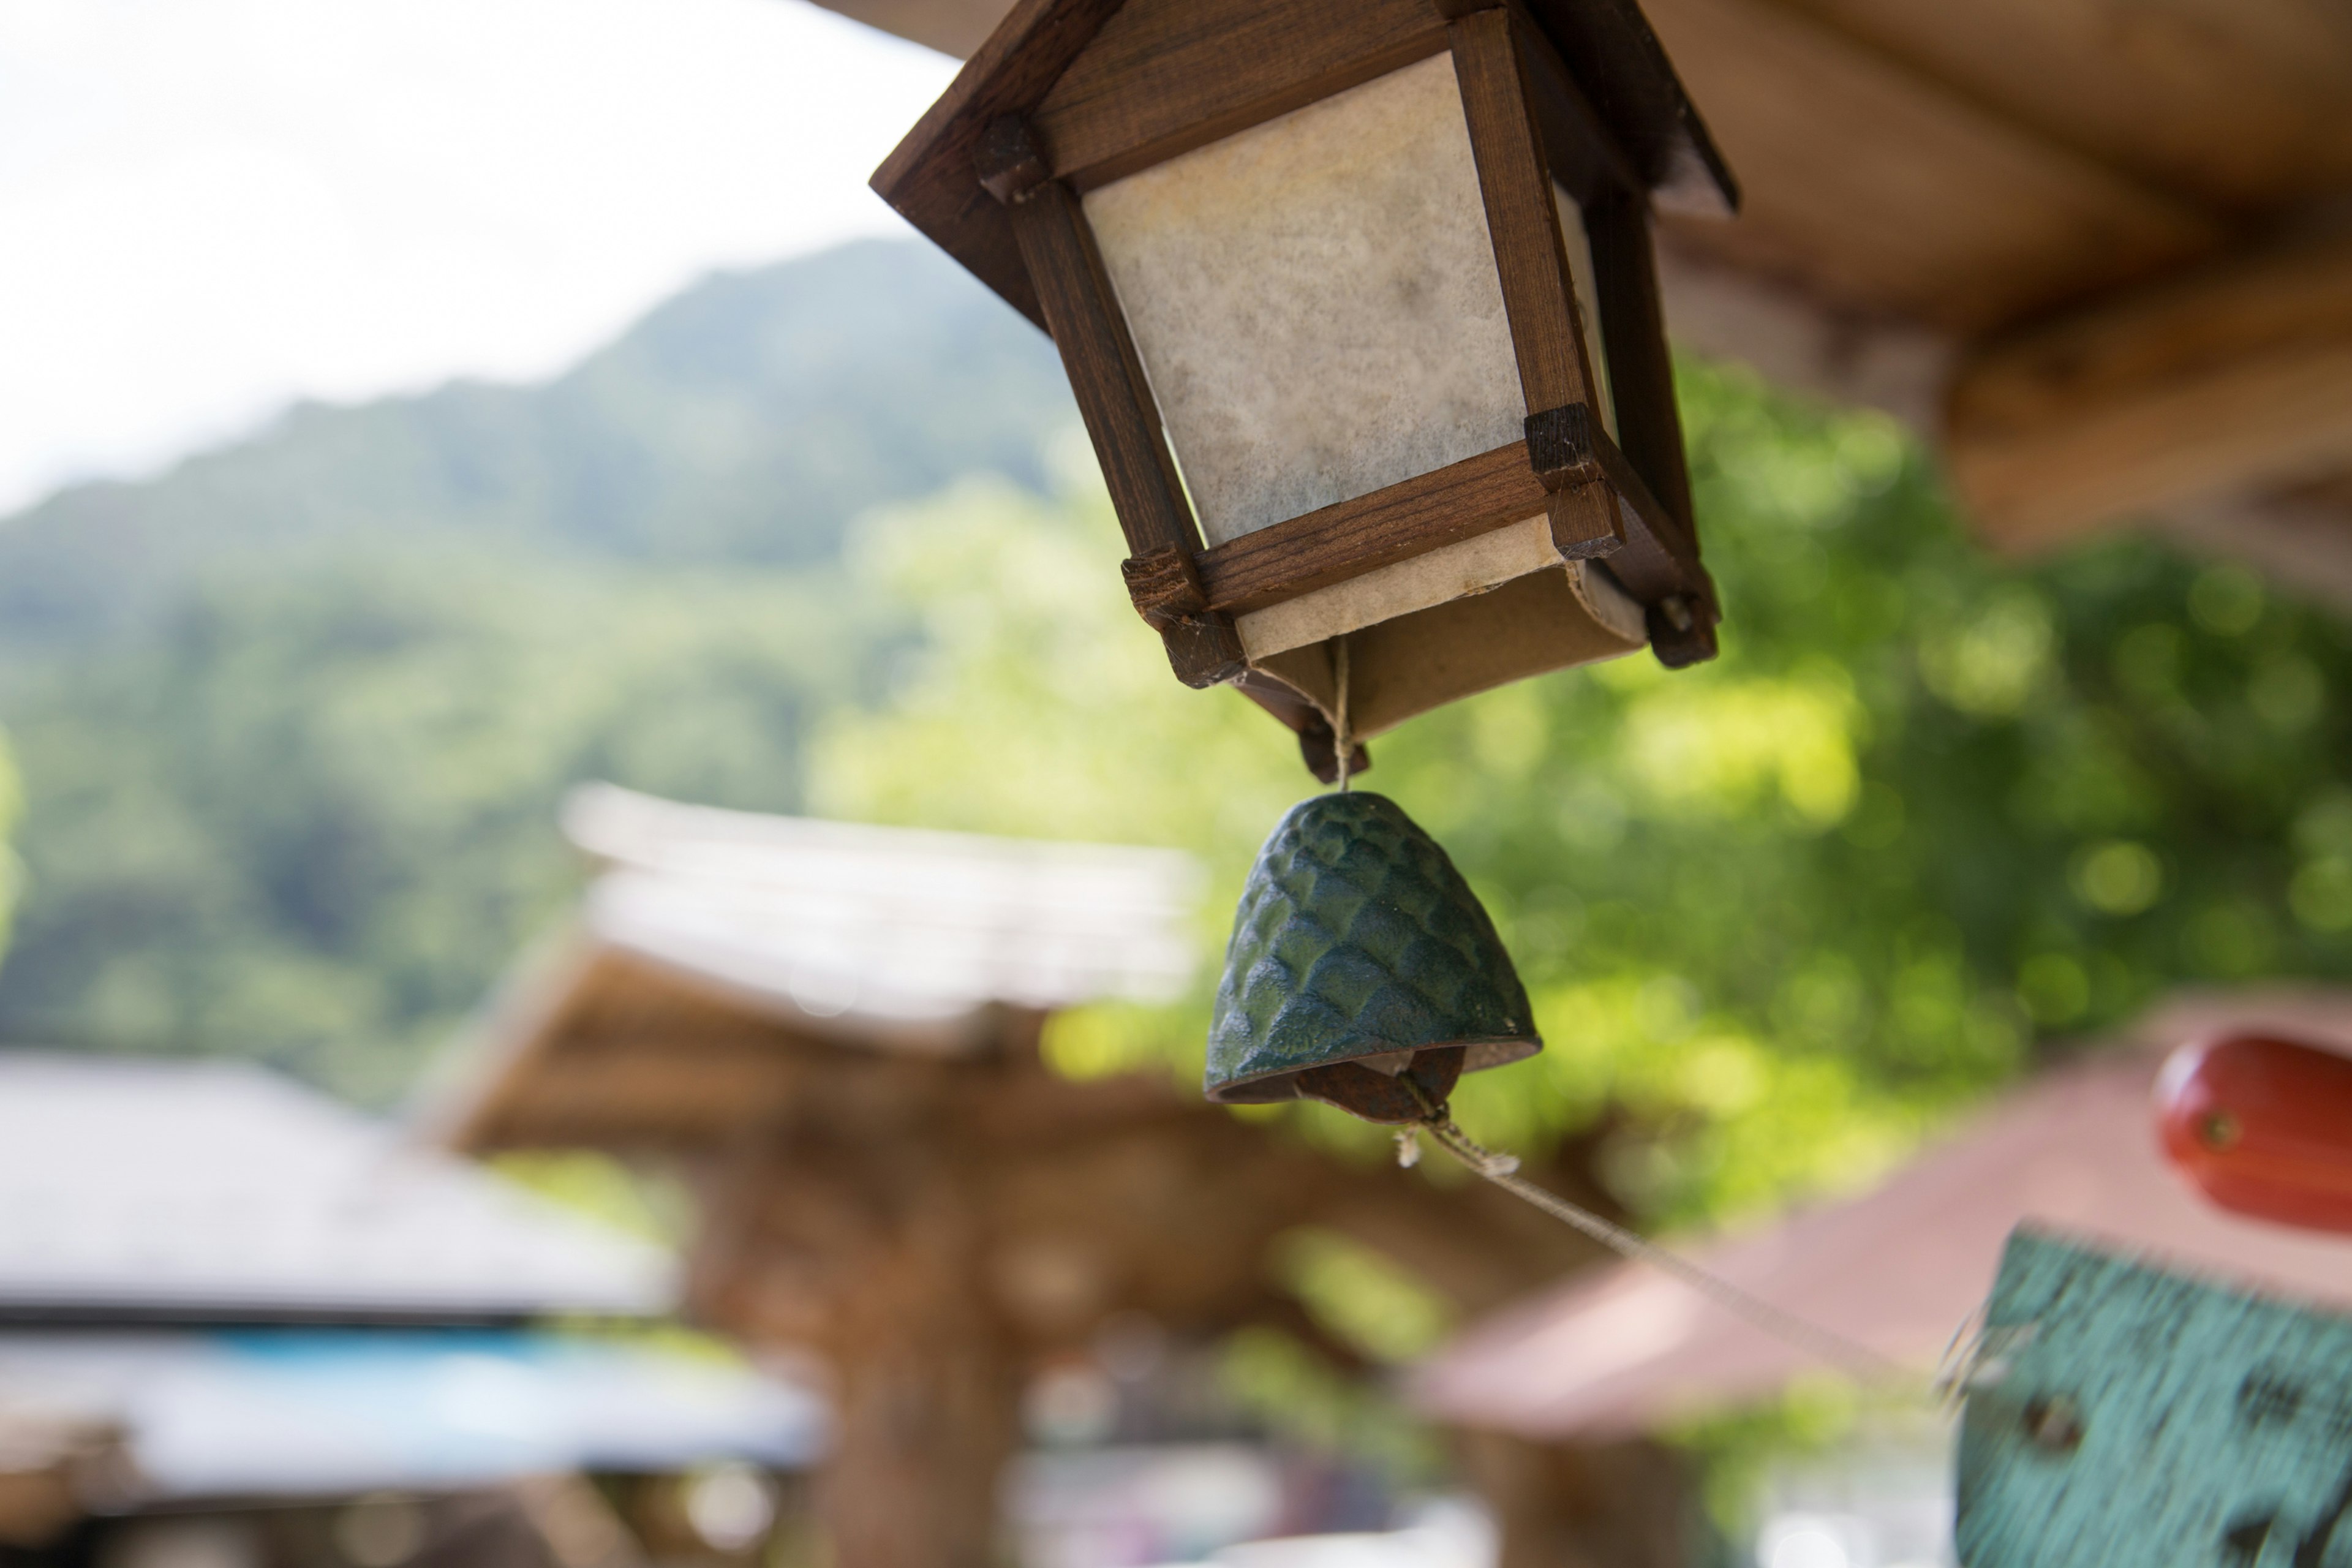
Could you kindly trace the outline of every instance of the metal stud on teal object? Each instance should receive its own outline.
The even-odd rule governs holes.
[[[1407,1122],[1444,1100],[1461,1074],[1522,1059],[1541,1048],[1526,993],[1491,921],[1444,850],[1395,804],[1377,794],[1343,792],[1308,799],[1287,814],[1261,849],[1240,901],[1210,1033],[1206,1088],[1209,1099],[1224,1103],[1265,1103],[1304,1097],[1329,1101],[1373,1121]]]

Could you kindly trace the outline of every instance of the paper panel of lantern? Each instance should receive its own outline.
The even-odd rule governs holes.
[[[1654,37],[1631,0],[1023,0],[875,177],[885,199],[1056,340],[1128,539],[1127,588],[1187,685],[1235,684],[1299,731],[1311,764],[1328,778],[1339,695],[1334,641],[1347,638],[1349,731],[1368,736],[1444,702],[1522,677],[1649,647],[1675,668],[1712,657],[1720,607],[1700,560],[1651,254],[1651,205],[1728,213],[1737,193]]]

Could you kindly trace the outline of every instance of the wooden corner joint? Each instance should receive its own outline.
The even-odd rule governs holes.
[[[1604,477],[1590,405],[1580,401],[1528,414],[1523,425],[1530,465],[1547,489],[1554,491],[1582,487]]]
[[[1173,672],[1188,687],[1205,688],[1233,681],[1244,672],[1247,664],[1232,617],[1212,609],[1192,554],[1179,546],[1163,546],[1122,562],[1122,574],[1139,616],[1161,637]]]
[[[1546,509],[1555,545],[1568,560],[1592,560],[1613,554],[1628,542],[1622,510],[1596,445],[1589,405],[1575,403],[1530,414],[1523,423],[1529,465],[1549,494]]]
[[[1029,199],[1052,178],[1050,167],[1027,121],[1018,114],[1005,114],[990,121],[982,130],[973,148],[973,164],[982,184],[997,202],[1009,205]]]
[[[1642,603],[1653,650],[1663,664],[1677,668],[1715,658],[1717,649],[1714,628],[1720,617],[1712,584],[1697,559],[1695,545],[1660,506],[1604,432],[1595,426],[1589,405],[1575,403],[1530,414],[1524,422],[1529,464],[1549,493],[1547,510],[1555,545],[1568,560],[1596,560],[1627,553],[1613,571]]]
[[[1222,614],[1213,612],[1175,621],[1160,632],[1173,673],[1183,685],[1194,689],[1206,689],[1237,680],[1248,671],[1246,658],[1232,619]]]
[[[1121,570],[1133,605],[1143,620],[1155,630],[1164,632],[1181,621],[1197,619],[1210,610],[1210,602],[1192,552],[1171,544],[1123,561]]]
[[[1675,594],[1645,607],[1645,625],[1654,656],[1667,668],[1683,668],[1716,658],[1719,647],[1715,630],[1718,616],[1710,598],[1697,595]]]

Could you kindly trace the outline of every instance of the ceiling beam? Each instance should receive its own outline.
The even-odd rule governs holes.
[[[1643,7],[1744,190],[1740,216],[1729,224],[1675,220],[1667,226],[1679,242],[1758,276],[1790,279],[1843,310],[1902,318],[1935,330],[1969,337],[2032,313],[2176,268],[2222,249],[2227,232],[2203,205],[2142,182],[2003,116],[1934,76],[1773,0],[1643,0]]]
[[[2339,236],[2220,261],[1984,345],[1962,362],[1949,391],[1943,443],[1957,494],[1983,531],[1999,542],[2028,547],[2158,510],[2284,485],[2352,467],[2352,236]]]
[[[817,4],[864,23],[961,59],[974,53],[1011,7],[1012,0],[816,0]]]

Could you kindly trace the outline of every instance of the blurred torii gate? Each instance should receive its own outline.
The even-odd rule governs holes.
[[[2117,521],[2139,522],[2352,604],[2352,10],[2327,0],[1643,0],[1642,4],[1745,190],[1743,215],[1731,223],[1665,217],[1660,247],[1669,327],[1685,347],[1749,363],[1778,384],[1892,411],[1939,442],[1961,502],[1990,542],[2027,550]],[[968,56],[1011,8],[1010,0],[818,0],[834,9],[952,55]]]

